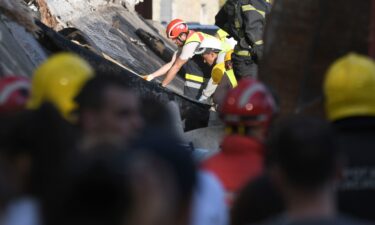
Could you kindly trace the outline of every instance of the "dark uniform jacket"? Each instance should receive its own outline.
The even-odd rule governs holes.
[[[353,117],[335,121],[333,125],[336,131],[339,146],[346,159],[347,163],[344,167],[343,177],[338,189],[338,194],[339,210],[347,215],[375,222],[375,145],[375,117]]]
[[[227,0],[224,5],[218,13],[215,18],[216,21],[215,24],[224,30],[228,32],[228,34],[236,39],[238,43],[234,50],[238,50],[236,51],[246,50],[250,51],[252,55],[256,58],[261,58],[262,54],[263,44],[263,32],[265,24],[265,19],[271,8],[269,0]]]

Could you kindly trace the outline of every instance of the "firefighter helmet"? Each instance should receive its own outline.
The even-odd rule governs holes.
[[[24,109],[26,105],[27,100],[29,96],[30,88],[31,84],[29,79],[25,77],[17,76],[8,76],[0,79],[0,113],[9,113]]]
[[[228,125],[234,125],[257,126],[262,125],[267,127],[270,122],[272,117],[277,110],[277,107],[274,99],[272,95],[264,85],[260,82],[252,78],[243,78],[238,84],[236,88],[232,89],[228,92],[220,110],[220,115],[224,122]]]
[[[181,33],[187,33],[188,31],[188,27],[186,23],[183,20],[179,19],[173,19],[168,25],[166,30],[166,34],[168,38],[173,39],[177,38]]]
[[[195,54],[203,54],[207,52],[213,51],[215,52],[219,52],[223,49],[222,46],[222,42],[218,39],[214,37],[207,37],[201,42],[199,46],[195,52]]]
[[[327,72],[324,83],[325,107],[328,119],[335,120],[353,116],[375,116],[375,65],[374,61],[367,57],[352,53],[339,59],[333,63]]]
[[[93,76],[94,72],[90,65],[84,60],[75,54],[69,53],[60,53],[53,56],[48,59],[35,71],[32,82],[31,95],[27,105],[31,109],[39,108],[42,103],[49,102],[55,105],[60,112],[66,119],[70,120],[71,112],[77,107],[74,98],[78,93],[86,81]]]

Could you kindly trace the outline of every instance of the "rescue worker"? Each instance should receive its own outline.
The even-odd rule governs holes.
[[[156,71],[148,75],[144,76],[144,79],[150,81],[159,76],[166,74],[166,76],[161,85],[165,87],[171,82],[183,66],[186,72],[185,77],[184,95],[194,99],[199,99],[203,89],[206,85],[209,79],[211,70],[208,65],[204,64],[200,56],[195,55],[195,51],[203,40],[208,37],[213,37],[201,32],[197,32],[190,30],[185,22],[180,19],[175,19],[170,22],[167,27],[166,32],[168,38],[174,41],[174,42],[179,48],[173,56],[170,62],[166,64]]]
[[[214,102],[217,106],[219,109],[226,95],[229,90],[236,87],[237,85],[237,80],[233,71],[232,62],[231,63],[231,58],[233,51],[233,50],[226,52],[225,59],[224,57],[225,70],[225,74],[221,76],[216,73],[211,75],[214,77],[217,77],[218,83],[219,83],[213,95],[213,100]]]
[[[202,55],[203,61],[211,67],[213,67],[211,73],[211,77],[207,84],[206,88],[202,91],[202,95],[198,101],[207,101],[215,91],[217,86],[219,82],[219,76],[223,76],[225,72],[224,59],[226,53],[223,49],[222,43],[219,39],[215,38],[205,38],[201,43],[198,48],[194,53],[198,55]]]
[[[31,87],[31,94],[27,104],[27,108],[32,109],[36,109],[46,102],[52,103],[59,111],[63,117],[69,121],[74,123],[77,119],[75,115],[73,115],[73,111],[77,109],[77,105],[74,101],[74,97],[77,95],[81,88],[87,80],[94,76],[94,71],[88,63],[77,55],[70,53],[59,53],[49,58],[36,69],[33,76]]]
[[[265,16],[269,13],[271,6],[270,0],[228,0],[215,17],[215,24],[224,30],[237,41],[232,58],[234,73],[239,77],[251,76],[256,78],[257,74],[257,64],[262,57],[263,49],[263,32],[265,24]]]
[[[324,86],[325,108],[327,117],[332,123],[336,131],[336,135],[340,150],[344,155],[348,163],[344,166],[344,170],[341,181],[338,187],[338,204],[340,211],[349,215],[374,222],[375,218],[373,207],[375,200],[375,185],[374,181],[375,167],[375,95],[375,62],[371,59],[365,56],[351,53],[339,59],[333,63],[327,72],[324,82]]]
[[[31,84],[29,79],[25,77],[17,76],[8,76],[0,79],[0,113],[11,113],[19,111],[25,108],[29,96],[30,88]]]
[[[227,136],[225,136],[221,144],[222,148],[220,152],[212,157],[203,162],[202,167],[216,175],[222,183],[227,193],[227,200],[230,204],[234,199],[236,194],[245,184],[259,175],[263,172],[264,146],[265,136],[272,118],[276,110],[276,104],[271,94],[263,84],[251,78],[247,78],[241,80],[236,88],[229,91],[219,112],[222,119],[225,124]]]
[[[218,29],[216,33],[215,32],[215,37],[219,39],[223,44],[226,50],[227,49],[234,49],[234,48],[237,43],[237,42],[233,37],[229,37],[229,34],[225,31],[222,29]]]

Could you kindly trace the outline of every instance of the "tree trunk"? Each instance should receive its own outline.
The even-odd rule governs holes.
[[[368,55],[370,48],[371,27],[371,0],[362,0],[358,1],[350,0],[276,0],[265,30],[265,50],[263,60],[260,66],[259,77],[274,90],[280,99],[281,114],[303,113],[323,116],[322,87],[325,71],[334,60],[350,52],[355,52]]]

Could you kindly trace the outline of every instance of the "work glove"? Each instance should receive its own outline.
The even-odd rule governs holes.
[[[152,75],[145,75],[143,76],[142,77],[142,78],[148,81],[152,81],[155,77]]]
[[[167,88],[163,86],[161,81],[159,84],[158,82],[158,86],[163,89],[165,89]]]
[[[207,97],[203,95],[197,100],[200,102],[208,103],[207,102],[208,97]]]

